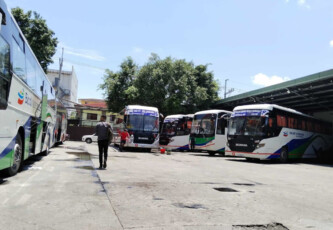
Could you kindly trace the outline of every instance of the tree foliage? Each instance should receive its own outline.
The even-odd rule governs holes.
[[[124,106],[128,104],[129,101],[134,101],[135,99],[134,95],[136,95],[136,89],[133,87],[134,77],[136,75],[138,67],[134,62],[132,58],[128,57],[127,59],[122,62],[120,66],[121,70],[116,73],[110,70],[106,70],[104,78],[104,83],[100,85],[100,89],[104,90],[108,105],[108,107],[114,111],[120,111]]]
[[[58,41],[56,37],[54,37],[55,33],[51,30],[48,27],[45,20],[37,13],[33,11],[29,11],[28,10],[26,14],[22,9],[17,7],[12,9],[11,12],[25,37],[29,43],[29,44],[38,60],[41,66],[46,73],[47,69],[47,66],[53,62],[52,58],[56,51],[56,46],[57,48]]]
[[[218,92],[219,88],[217,82],[214,78],[213,73],[208,71],[207,65],[200,65],[196,66],[191,62],[181,59],[179,60],[168,57],[162,60],[157,54],[152,54],[147,63],[140,68],[135,64],[131,58],[127,58],[121,65],[120,71],[116,73],[108,70],[105,75],[104,84],[101,85],[101,89],[103,89],[108,102],[109,108],[113,111],[118,111],[126,105],[131,104],[137,104],[157,107],[164,115],[177,114],[186,114],[193,113],[197,111],[207,109],[218,100]]]

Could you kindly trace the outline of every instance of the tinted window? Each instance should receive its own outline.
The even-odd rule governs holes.
[[[10,66],[9,56],[10,50],[9,46],[5,40],[0,36],[0,107],[1,109],[6,108],[9,90],[10,74],[10,70],[9,66]]]
[[[13,72],[20,78],[25,81],[26,81],[26,71],[25,56],[24,52],[19,45],[18,40],[17,42],[16,38],[12,37],[12,43],[13,67]]]
[[[27,72],[26,73],[27,83],[31,88],[34,92],[38,93],[37,91],[36,74],[36,67],[35,60],[30,52],[27,52],[26,55],[26,68]]]

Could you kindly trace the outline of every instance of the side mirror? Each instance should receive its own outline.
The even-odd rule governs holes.
[[[229,120],[231,115],[229,114],[224,114],[219,118],[222,119]]]

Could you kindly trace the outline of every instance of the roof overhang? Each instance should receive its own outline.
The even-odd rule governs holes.
[[[333,69],[314,74],[304,77],[267,87],[241,94],[218,101],[213,107],[216,108],[230,110],[237,106],[241,105],[265,103],[272,104],[276,104],[303,112],[308,114],[312,114],[316,112],[327,111],[333,111]]]

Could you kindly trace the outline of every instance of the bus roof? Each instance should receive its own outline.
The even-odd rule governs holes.
[[[250,105],[244,105],[235,107],[233,111],[248,110],[252,110],[256,109],[263,110],[270,110],[277,109],[285,111],[296,114],[298,114],[303,116],[312,117],[308,115],[300,112],[293,109],[288,108],[274,104],[252,104]]]
[[[129,105],[125,107],[127,108],[125,109],[129,109],[131,110],[136,109],[149,110],[154,111],[158,113],[158,109],[155,107],[146,106],[136,105]]]
[[[178,115],[170,115],[164,118],[167,119],[173,119],[182,118],[186,116],[187,115],[180,114],[176,114]]]
[[[205,114],[217,114],[222,112],[231,114],[233,112],[229,111],[223,110],[218,110],[214,109],[216,110],[208,110],[200,111],[194,114],[194,115]]]

